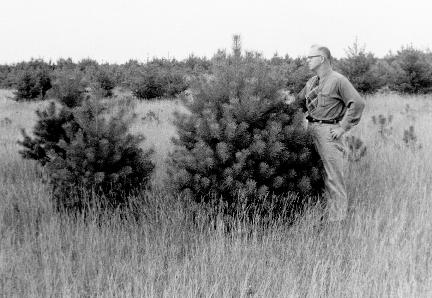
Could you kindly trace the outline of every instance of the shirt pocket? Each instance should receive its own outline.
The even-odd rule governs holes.
[[[330,97],[330,94],[325,92],[320,92],[318,101],[318,105],[322,107],[327,107],[332,105],[333,101]]]

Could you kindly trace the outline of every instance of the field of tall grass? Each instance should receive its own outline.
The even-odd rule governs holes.
[[[312,207],[291,226],[275,221],[271,227],[265,229],[256,224],[247,224],[238,219],[232,219],[232,228],[228,232],[217,218],[210,222],[198,213],[193,223],[190,209],[183,206],[175,197],[169,196],[159,189],[143,194],[133,209],[142,216],[136,217],[121,213],[92,209],[86,216],[59,214],[52,208],[48,190],[44,186],[33,162],[21,159],[16,142],[20,137],[20,128],[30,130],[36,119],[34,110],[43,103],[18,103],[9,99],[11,91],[0,91],[0,296],[11,297],[293,297],[432,297],[432,158],[432,96],[375,95],[367,98],[367,106],[361,122],[351,133],[366,143],[367,153],[360,161],[351,163],[347,168],[347,184],[350,201],[349,216],[344,226],[327,225],[317,229],[320,213],[319,208]],[[164,174],[164,159],[171,146],[169,140],[174,134],[171,112],[182,109],[181,104],[170,101],[138,103],[136,111],[139,116],[132,130],[147,135],[147,146],[153,145],[156,151],[155,160],[157,167],[153,183],[161,187]],[[393,115],[392,128],[383,138],[371,117],[380,115]],[[403,133],[410,125],[414,126],[420,148],[408,148],[402,140]]]

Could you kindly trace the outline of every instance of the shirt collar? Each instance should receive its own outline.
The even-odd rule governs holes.
[[[320,78],[319,76],[319,80],[321,80],[321,81],[329,76],[332,71],[332,69],[330,68],[322,74]]]

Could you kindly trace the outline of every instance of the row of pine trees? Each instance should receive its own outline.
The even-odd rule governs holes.
[[[219,50],[212,58],[198,57],[193,55],[181,61],[173,59],[152,59],[144,63],[136,60],[131,60],[123,64],[116,64],[100,63],[91,59],[84,59],[76,63],[70,59],[60,59],[54,63],[38,59],[9,65],[0,65],[0,87],[17,89],[17,100],[35,100],[53,97],[52,89],[58,82],[67,78],[80,76],[84,88],[97,90],[104,96],[110,96],[114,87],[121,87],[132,91],[137,98],[146,99],[168,98],[177,96],[185,90],[192,87],[196,79],[204,75],[216,75],[217,65],[227,57],[226,51]],[[390,52],[384,58],[377,58],[356,42],[346,49],[346,57],[339,59],[334,59],[333,64],[334,68],[349,78],[358,91],[365,93],[373,93],[379,91],[392,91],[404,93],[426,93],[432,91],[432,53],[428,51],[421,51],[411,46],[403,47],[395,53]],[[260,60],[275,72],[279,73],[283,82],[283,88],[295,95],[311,75],[303,57],[293,58],[287,55],[283,57],[276,54],[272,58],[266,59],[260,55]],[[244,56],[259,55],[253,52],[246,52]]]

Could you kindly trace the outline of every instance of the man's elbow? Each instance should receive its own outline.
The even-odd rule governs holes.
[[[359,96],[358,99],[355,104],[356,105],[356,109],[358,110],[361,115],[365,107],[366,103],[363,97]]]
[[[348,110],[353,110],[360,113],[364,110],[365,106],[365,100],[359,94],[359,96],[351,98],[348,102],[347,105]]]

